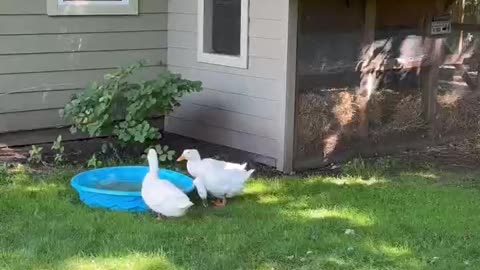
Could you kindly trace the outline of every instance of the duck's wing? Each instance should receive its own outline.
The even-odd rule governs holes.
[[[160,180],[162,184],[164,193],[166,198],[165,199],[171,202],[175,202],[175,204],[179,207],[184,208],[192,206],[194,204],[190,201],[189,197],[173,184],[170,182],[166,180]]]
[[[226,170],[245,170],[247,166],[247,163],[241,164],[236,163],[226,162],[225,167]]]
[[[205,166],[208,166],[210,170],[245,170],[247,166],[247,163],[242,164],[230,162],[223,161],[209,158],[201,160],[203,163],[208,164]]]
[[[167,199],[168,195],[167,192],[164,188],[164,186],[162,182],[158,180],[157,176],[147,175],[144,180],[142,186],[142,196],[145,201],[150,205],[160,205],[164,203],[168,198]]]
[[[222,170],[225,168],[226,162],[209,158],[202,160],[202,166],[208,171],[212,171]]]

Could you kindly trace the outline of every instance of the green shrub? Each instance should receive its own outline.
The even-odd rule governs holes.
[[[157,115],[166,115],[179,105],[179,98],[188,93],[201,91],[201,82],[187,80],[176,74],[166,71],[162,72],[155,80],[132,82],[131,77],[144,67],[142,63],[125,68],[119,68],[116,72],[106,75],[102,82],[92,84],[81,93],[75,96],[65,107],[61,114],[72,124],[71,132],[74,133],[78,130],[88,133],[92,138],[103,134],[113,135],[122,145],[137,144],[150,144],[161,137],[159,130],[152,125],[150,121],[151,117]]]
[[[5,163],[0,163],[0,185],[7,182],[8,172],[7,164]]]
[[[103,162],[97,158],[96,154],[93,154],[89,160],[87,162],[87,168],[98,168],[103,166]]]
[[[27,159],[29,163],[36,165],[42,164],[43,162],[43,147],[38,147],[34,145],[33,144],[31,150],[29,150],[29,155],[28,159]]]

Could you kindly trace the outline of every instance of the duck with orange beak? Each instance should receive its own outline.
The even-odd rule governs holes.
[[[224,207],[227,202],[227,198],[231,198],[241,194],[243,192],[245,184],[254,172],[254,170],[246,170],[247,164],[239,164],[222,161],[209,158],[205,159],[202,159],[198,151],[194,149],[186,149],[177,160],[179,162],[187,160],[187,170],[195,179],[194,183],[201,198],[206,199],[207,193],[216,198],[214,205],[218,207]]]

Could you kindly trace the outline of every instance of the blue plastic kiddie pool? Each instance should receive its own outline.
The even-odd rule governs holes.
[[[79,174],[74,177],[71,182],[72,187],[78,192],[81,201],[90,207],[95,208],[103,208],[115,211],[138,212],[146,212],[148,209],[141,196],[141,188],[143,180],[149,169],[147,166],[123,166],[121,167],[114,167],[91,170]],[[183,174],[169,170],[163,169],[159,169],[159,179],[168,180],[184,192],[188,193],[194,190],[194,186],[191,178]]]

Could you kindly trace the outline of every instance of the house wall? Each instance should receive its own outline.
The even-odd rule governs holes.
[[[50,17],[46,15],[46,0],[0,0],[0,133],[49,128],[64,124],[58,112],[70,99],[71,95],[83,88],[88,82],[99,79],[113,68],[131,64],[144,58],[149,66],[145,73],[146,76],[151,76],[159,71],[166,62],[167,52],[167,0],[140,0],[140,16],[90,16]]]
[[[250,9],[248,70],[201,63],[197,62],[197,0],[170,0],[168,7],[169,11],[168,22],[168,66],[170,70],[180,73],[189,79],[200,80],[204,83],[204,91],[183,98],[182,105],[167,120],[166,129],[172,132],[240,149],[269,158],[266,162],[283,169],[284,144],[286,105],[286,83],[288,23],[289,0],[250,0]]]

